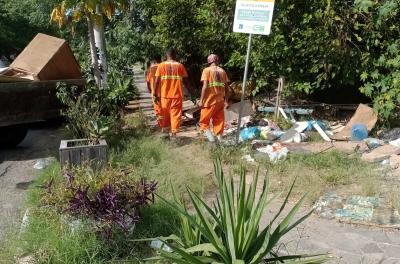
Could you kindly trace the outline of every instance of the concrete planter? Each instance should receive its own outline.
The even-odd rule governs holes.
[[[82,164],[87,163],[97,168],[102,167],[107,164],[108,158],[107,154],[108,146],[105,140],[101,139],[97,145],[90,145],[89,140],[85,139],[75,139],[73,140],[62,140],[60,146],[59,150],[60,162],[63,167],[77,166]]]

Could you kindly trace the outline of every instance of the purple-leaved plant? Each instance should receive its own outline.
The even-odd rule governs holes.
[[[111,238],[113,227],[117,226],[121,228],[125,231],[129,230],[131,226],[139,221],[139,208],[154,203],[154,194],[157,188],[157,182],[153,181],[148,182],[144,179],[135,183],[136,188],[130,189],[131,186],[126,186],[120,183],[116,186],[111,183],[106,184],[97,191],[93,193],[89,192],[90,187],[75,186],[75,176],[70,170],[64,174],[67,181],[67,189],[73,192],[73,196],[69,201],[69,207],[67,211],[74,216],[82,216],[92,219],[98,227],[102,230],[103,234],[106,238]]]

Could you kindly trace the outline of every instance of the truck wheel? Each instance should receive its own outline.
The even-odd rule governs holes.
[[[1,127],[0,130],[0,148],[8,148],[15,147],[23,141],[27,134],[28,130],[29,129],[25,126],[11,126],[7,127]]]

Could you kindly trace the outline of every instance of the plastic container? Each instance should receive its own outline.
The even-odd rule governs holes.
[[[366,125],[362,124],[356,124],[352,126],[351,132],[351,136],[352,140],[357,141],[361,141],[367,138],[368,138],[368,129]]]

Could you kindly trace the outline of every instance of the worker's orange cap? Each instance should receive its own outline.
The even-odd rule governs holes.
[[[219,59],[218,55],[214,54],[210,54],[212,55],[209,55],[207,60],[209,65],[210,64],[220,61],[219,60]]]

